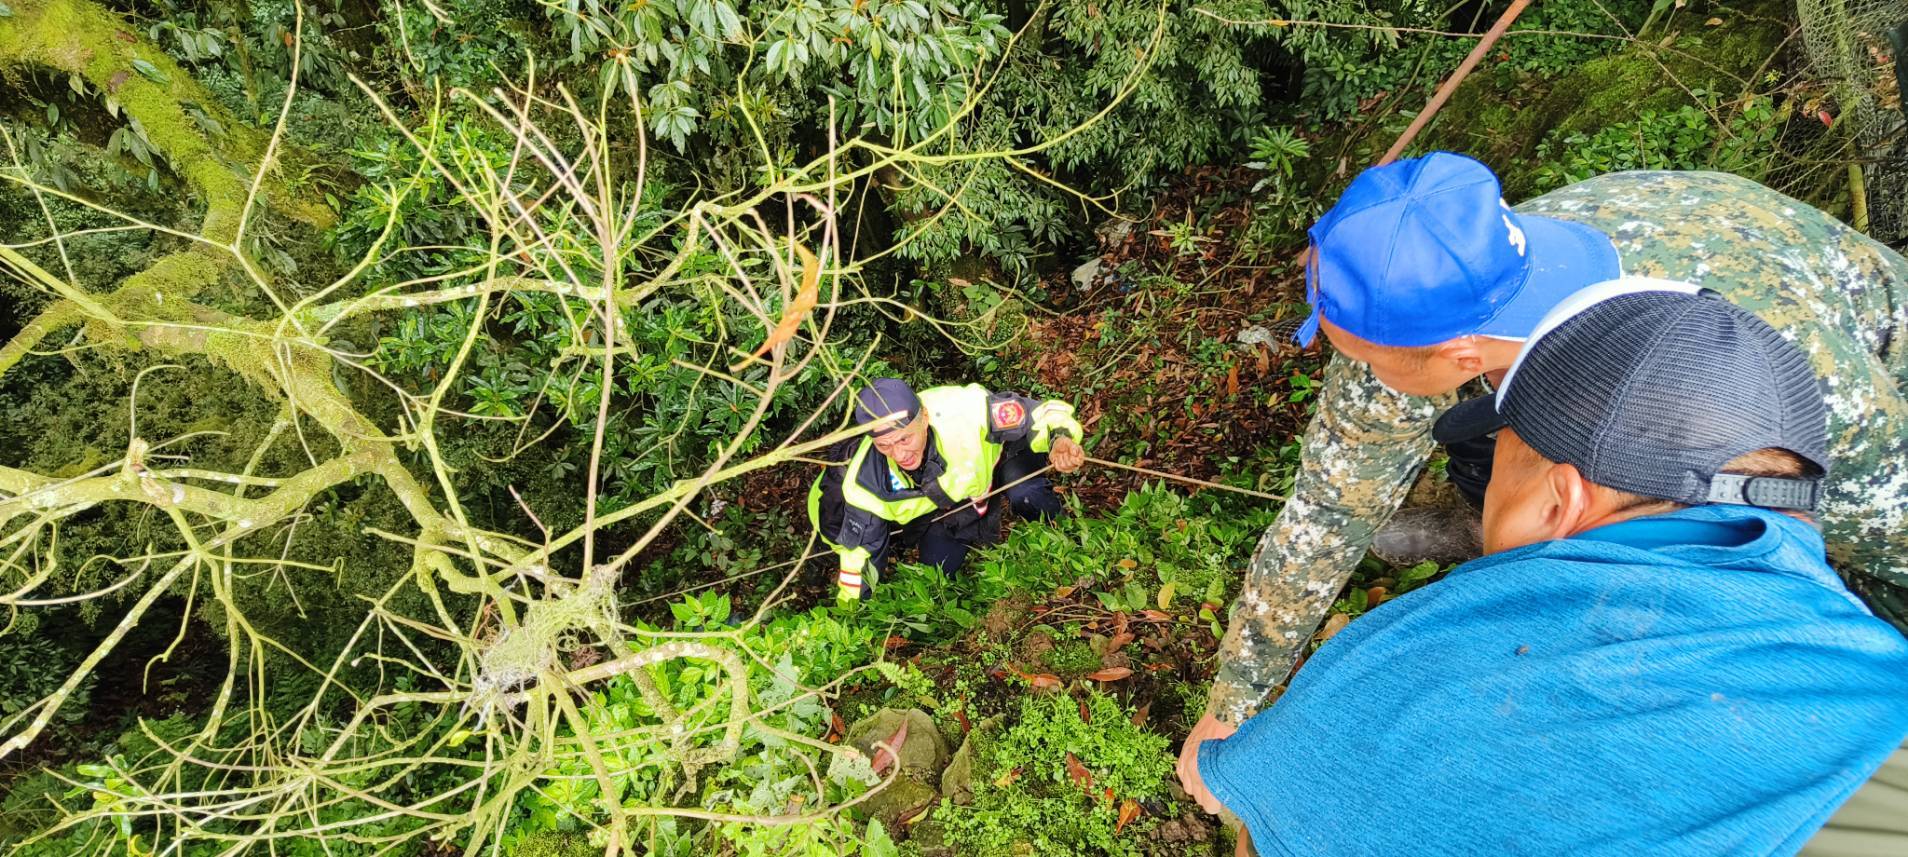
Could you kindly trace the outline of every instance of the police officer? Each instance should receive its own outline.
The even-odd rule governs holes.
[[[808,512],[817,532],[839,556],[838,596],[843,602],[860,599],[898,547],[919,546],[922,560],[951,573],[963,564],[968,548],[985,542],[998,532],[999,510],[1009,504],[1022,518],[1051,519],[1063,514],[1063,505],[1044,476],[1030,476],[1050,465],[1061,473],[1071,473],[1084,462],[1083,431],[1070,404],[1057,400],[1038,401],[1012,393],[994,393],[979,385],[933,387],[917,393],[899,378],[878,379],[857,394],[854,415],[857,425],[877,424],[870,432],[832,447],[829,464],[811,486]],[[1005,485],[1004,498],[987,496]]]

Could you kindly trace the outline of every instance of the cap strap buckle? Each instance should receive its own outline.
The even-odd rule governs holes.
[[[1818,503],[1820,486],[1818,480],[1724,474],[1712,477],[1706,502],[1754,506],[1763,508],[1813,511]]]

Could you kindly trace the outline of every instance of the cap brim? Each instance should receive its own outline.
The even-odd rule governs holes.
[[[1575,223],[1528,214],[1519,214],[1517,223],[1523,231],[1531,265],[1523,286],[1494,314],[1476,330],[1475,334],[1513,339],[1526,339],[1550,310],[1571,294],[1585,287],[1621,276],[1621,265],[1610,238],[1598,230]]]
[[[1476,439],[1489,435],[1506,427],[1509,422],[1497,411],[1495,395],[1487,394],[1460,403],[1447,411],[1435,422],[1432,430],[1433,438],[1440,444],[1448,444]]]

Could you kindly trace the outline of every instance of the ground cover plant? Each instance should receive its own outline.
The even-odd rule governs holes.
[[[6,0],[0,27],[0,853],[28,855],[1145,855],[1230,853],[1229,833],[1178,795],[1169,770],[1178,739],[1200,715],[1240,572],[1291,483],[1324,354],[1293,345],[1305,227],[1398,130],[1503,4],[1448,9],[1412,2],[861,2],[297,2]],[[1756,177],[1838,211],[1851,205],[1825,85],[1797,72],[1791,15],[1773,3],[1566,3],[1531,10],[1417,145],[1474,151],[1501,168],[1513,198],[1623,167],[1724,169]],[[903,561],[859,608],[836,607],[801,505],[822,449],[847,435],[844,393],[882,374],[1059,396],[1077,403],[1098,465],[1062,482],[1071,516],[1048,524],[1017,521],[957,575]],[[1365,561],[1316,640],[1440,573]],[[930,730],[944,751],[929,771],[910,760]],[[866,727],[912,711],[910,733]]]

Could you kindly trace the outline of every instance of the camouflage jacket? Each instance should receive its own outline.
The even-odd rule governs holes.
[[[1740,177],[1708,172],[1625,172],[1594,178],[1525,202],[1516,211],[1584,223],[1611,235],[1626,273],[1689,281],[1713,289],[1765,319],[1806,351],[1824,383],[1833,465],[1820,514],[1831,559],[1876,612],[1908,631],[1908,398],[1908,317],[1908,259],[1805,204]],[[1402,501],[1432,449],[1430,425],[1453,398],[1426,399],[1401,395],[1380,384],[1365,366],[1338,356],[1330,361],[1316,417],[1304,436],[1302,465],[1290,500],[1259,543],[1223,642],[1209,711],[1232,724],[1245,720],[1284,677],[1374,537]]]

